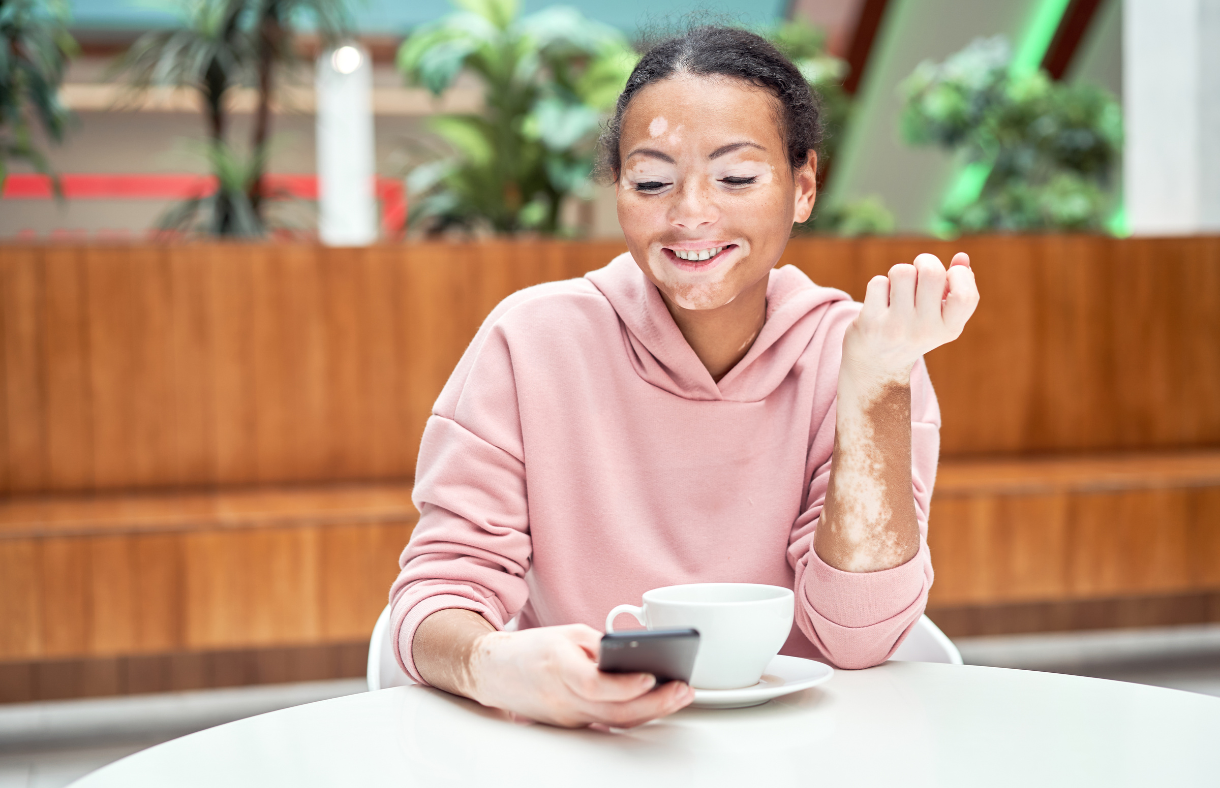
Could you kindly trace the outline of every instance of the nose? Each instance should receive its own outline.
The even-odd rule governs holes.
[[[708,184],[701,179],[685,179],[677,193],[669,211],[669,219],[672,225],[690,230],[714,223],[719,217],[719,211],[714,201],[714,193]]]

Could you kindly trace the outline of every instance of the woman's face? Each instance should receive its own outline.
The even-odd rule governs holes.
[[[784,250],[794,222],[808,219],[815,199],[814,158],[795,174],[790,169],[777,115],[779,108],[770,93],[732,78],[679,75],[644,87],[633,98],[623,120],[620,147],[623,166],[616,185],[618,216],[631,255],[671,304],[689,310],[715,309],[731,302],[744,291],[761,284]]]

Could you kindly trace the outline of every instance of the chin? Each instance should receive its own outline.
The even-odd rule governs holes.
[[[666,294],[674,304],[686,310],[697,311],[713,310],[728,305],[738,296],[737,292],[727,293],[702,288],[696,285],[669,290]]]

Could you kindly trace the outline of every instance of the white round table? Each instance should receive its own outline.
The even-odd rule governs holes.
[[[893,662],[865,671],[838,671],[828,683],[754,708],[726,711],[690,709],[631,731],[566,730],[513,722],[500,712],[424,687],[402,687],[310,704],[231,723],[168,742],[109,765],[74,784],[80,788],[192,786],[361,786],[490,786],[643,788],[647,786],[986,786],[1176,786],[1220,786],[1220,698],[1130,684],[1052,674],[967,666]]]

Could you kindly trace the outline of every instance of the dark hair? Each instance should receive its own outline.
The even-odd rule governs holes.
[[[639,90],[648,85],[682,73],[735,78],[767,90],[777,99],[777,118],[788,153],[790,167],[795,171],[806,163],[809,149],[817,149],[822,137],[819,101],[798,69],[775,47],[759,35],[736,28],[717,26],[698,26],[681,35],[669,38],[651,47],[635,67],[618,99],[613,117],[605,127],[599,141],[598,177],[605,181],[616,181],[621,169],[620,142],[623,118],[632,99]]]

